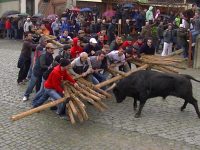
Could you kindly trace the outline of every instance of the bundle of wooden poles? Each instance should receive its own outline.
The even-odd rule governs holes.
[[[69,101],[66,105],[66,106],[71,123],[74,124],[76,123],[76,119],[77,117],[80,122],[83,122],[84,120],[88,120],[88,115],[86,111],[86,107],[84,103],[84,102],[88,102],[98,110],[102,112],[109,108],[108,107],[108,106],[101,101],[104,99],[106,99],[111,97],[111,95],[101,89],[96,87],[91,83],[82,78],[80,78],[76,80],[80,88],[75,88],[70,84],[67,82],[64,83],[65,97],[68,95],[70,96]]]
[[[149,68],[157,70],[164,72],[171,73],[179,73],[179,69],[186,69],[186,67],[181,63],[185,61],[185,59],[177,56],[178,55],[166,56],[150,55],[142,55],[140,59],[133,59],[127,60],[130,62],[138,66],[143,66],[141,65],[148,64],[149,66]]]

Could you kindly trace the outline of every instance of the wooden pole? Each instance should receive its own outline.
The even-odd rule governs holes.
[[[82,78],[79,79],[79,81],[84,84],[85,84],[95,90],[104,95],[108,98],[111,98],[112,96],[112,95],[105,91],[97,87],[90,82]]]
[[[66,107],[67,108],[69,117],[72,124],[75,124],[76,122],[71,109],[69,106],[69,104],[67,104]],[[67,115],[67,114],[66,113],[66,115]]]
[[[106,81],[100,83],[96,85],[94,85],[98,88],[100,88],[110,84],[119,80],[125,77],[121,76],[123,75],[119,75],[115,77]],[[131,74],[140,70],[142,70],[148,68],[149,65],[146,64],[142,66],[137,68],[136,70],[132,70],[126,73],[125,72],[125,76],[129,76]]]
[[[83,84],[81,84],[78,80],[79,85],[83,88],[85,89],[92,94],[100,98],[101,99],[106,99],[106,96],[103,95],[95,91],[88,87]]]
[[[112,68],[107,68],[107,71],[111,73],[111,74],[115,73],[113,74],[118,74],[124,76],[125,78],[125,73],[121,71],[118,71]]]
[[[82,88],[81,91],[82,93],[93,99],[97,101],[100,101],[102,99],[93,94],[89,92],[85,89],[83,89],[85,88],[81,86],[81,84],[79,84],[81,87]]]
[[[75,107],[73,102],[70,100],[69,102],[69,106],[71,109],[73,113],[73,114],[77,116],[77,111]]]
[[[16,115],[11,116],[11,120],[14,121],[18,120],[33,114],[44,110],[57,105],[66,101],[67,98],[66,97],[50,102],[46,104],[44,104],[36,108],[31,109]]]

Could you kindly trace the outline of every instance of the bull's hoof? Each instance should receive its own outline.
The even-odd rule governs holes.
[[[186,108],[182,107],[180,109],[181,111],[185,111],[183,110]]]
[[[137,107],[134,107],[133,110],[136,111],[137,109]]]
[[[135,118],[140,118],[142,116],[140,114],[136,113],[135,116]]]

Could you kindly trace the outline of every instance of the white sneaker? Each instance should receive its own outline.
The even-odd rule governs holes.
[[[24,96],[22,100],[24,101],[24,102],[28,100],[28,97],[26,96]]]
[[[192,47],[196,46],[195,45],[195,43],[192,43]]]

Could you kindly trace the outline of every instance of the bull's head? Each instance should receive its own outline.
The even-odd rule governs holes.
[[[120,89],[119,86],[118,87],[116,83],[115,83],[105,91],[111,91],[113,88],[113,92],[115,96],[117,103],[121,103],[126,97]]]
[[[122,91],[116,86],[113,90],[113,92],[115,96],[117,103],[121,103],[126,97],[123,93],[124,92],[120,92]]]

